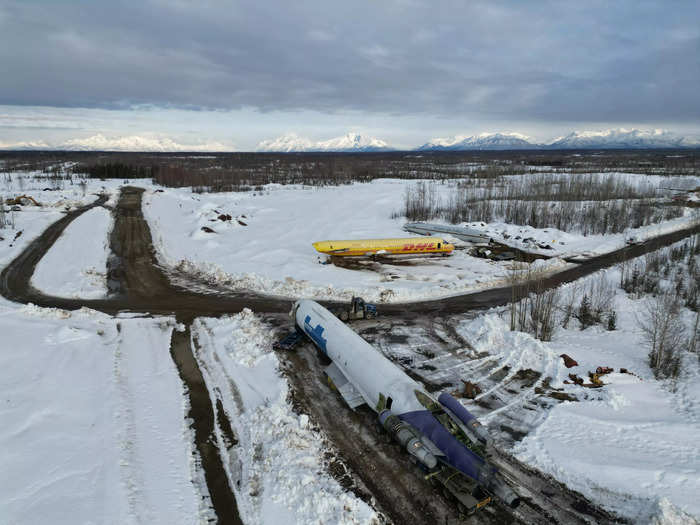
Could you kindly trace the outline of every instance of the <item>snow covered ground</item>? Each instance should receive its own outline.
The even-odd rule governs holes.
[[[28,208],[20,212],[14,212],[11,219],[14,224],[14,228],[10,225],[0,230],[0,269],[10,262],[33,240],[37,237],[52,223],[61,218],[62,214],[56,209],[48,209]]]
[[[602,235],[602,234],[584,236],[565,232],[554,228],[540,228],[502,223],[463,223],[466,227],[479,231],[496,241],[526,251],[551,256],[568,257],[587,257],[604,254],[617,249],[625,245],[628,239],[634,238],[636,242],[642,242],[649,238],[665,234],[688,226],[692,223],[700,222],[700,215],[696,211],[686,210],[685,216],[655,224],[631,229],[623,233]],[[549,246],[544,250],[540,246]]]
[[[382,180],[367,184],[320,188],[270,185],[262,192],[211,194],[194,194],[187,190],[169,190],[146,194],[144,212],[151,226],[157,251],[164,262],[200,274],[235,289],[251,289],[271,294],[294,297],[347,298],[359,294],[372,301],[392,301],[454,293],[475,287],[485,282],[493,283],[506,278],[507,264],[473,258],[460,250],[450,257],[412,260],[411,264],[382,264],[378,271],[349,269],[319,262],[327,258],[315,252],[311,242],[329,239],[412,236],[402,230],[403,220],[390,218],[392,210],[398,206],[405,186],[404,181]],[[219,215],[232,215],[232,220],[218,220]],[[202,231],[205,226],[216,233]]]
[[[151,226],[156,249],[162,261],[234,289],[250,289],[274,295],[331,299],[347,299],[356,294],[376,302],[397,302],[444,296],[505,284],[510,263],[493,261],[469,256],[466,250],[457,250],[449,257],[417,258],[389,263],[375,263],[352,269],[319,262],[327,260],[313,249],[312,243],[319,240],[415,236],[402,230],[405,219],[390,217],[393,211],[400,208],[404,192],[414,181],[384,179],[365,184],[319,188],[311,187],[268,185],[261,191],[234,193],[200,194],[183,189],[146,192],[144,212]],[[532,238],[552,246],[554,250],[538,250],[549,255],[570,255],[584,252],[601,253],[619,248],[625,244],[625,234],[586,237],[550,229],[539,230],[512,225],[475,223],[471,225],[487,232],[497,240],[505,240],[501,232],[510,233],[510,243],[537,250],[535,243],[529,244],[516,239]],[[641,238],[684,227],[696,218],[690,216],[641,229],[634,233]],[[559,257],[545,262],[544,269],[561,269],[566,263]]]
[[[117,319],[86,309],[75,312],[29,306],[18,307],[3,301],[0,307],[0,329],[4,348],[0,355],[0,422],[0,522],[9,523],[198,523],[206,517],[206,491],[193,483],[194,473],[193,445],[186,419],[186,397],[176,369],[169,355],[169,341],[174,322],[164,319]]]
[[[104,208],[97,207],[81,215],[70,224],[47,253],[38,263],[31,282],[34,287],[48,294],[61,297],[93,299],[103,297],[107,294],[107,260],[110,252],[109,243],[109,233],[112,227],[113,221],[110,211]]]
[[[321,436],[311,425],[308,416],[295,413],[288,398],[289,388],[286,380],[280,373],[280,364],[272,348],[272,340],[268,328],[248,309],[229,318],[196,320],[192,327],[193,338],[198,348],[198,358],[213,403],[220,400],[230,420],[238,444],[226,446],[225,436],[218,435],[220,446],[231,485],[235,490],[240,515],[245,523],[267,524],[288,523],[378,523],[376,514],[366,503],[346,491],[325,469],[324,455],[327,451]]]
[[[88,180],[84,189],[77,184],[64,184],[64,189],[51,189],[44,192],[44,188],[50,187],[52,183],[43,178],[41,172],[20,172],[0,175],[0,198],[4,199],[25,194],[36,199],[42,205],[38,207],[32,205],[22,206],[20,211],[8,211],[5,216],[7,223],[5,228],[0,228],[0,268],[5,266],[52,223],[61,218],[63,212],[95,201],[98,197],[98,193],[105,193],[111,197],[107,204],[114,203],[124,181],[120,180],[101,181],[97,180]],[[94,257],[84,252],[82,257]],[[74,246],[73,255],[80,246]],[[79,239],[83,242],[91,242],[85,239]],[[81,261],[74,261],[77,265]]]
[[[509,332],[507,320],[494,313],[463,322],[458,330],[480,352],[489,352],[483,359],[498,360],[500,366],[509,366],[509,375],[527,367],[543,374],[540,380],[551,376],[551,386],[579,398],[576,402],[566,401],[530,420],[540,425],[514,446],[513,452],[518,459],[541,470],[613,511],[640,523],[656,520],[660,523],[691,523],[700,518],[700,444],[696,438],[700,433],[700,362],[696,354],[685,354],[683,372],[676,385],[656,380],[648,364],[647,353],[636,319],[646,298],[634,299],[618,289],[615,299],[615,309],[618,315],[617,331],[608,331],[599,325],[580,331],[573,320],[568,329],[558,329],[551,343],[543,343],[521,332]],[[570,372],[584,378],[599,366],[613,367],[616,372],[602,376],[605,386],[600,389],[589,389],[573,384],[564,384]],[[557,356],[565,352],[579,363],[568,370]],[[488,414],[481,419],[488,423],[500,410],[514,408],[508,406]],[[605,272],[612,281],[620,281],[617,269]],[[522,396],[516,396],[511,404],[523,402]],[[633,374],[619,373],[620,368],[627,368]],[[480,377],[469,377],[478,385]],[[587,278],[598,279],[600,274]]]

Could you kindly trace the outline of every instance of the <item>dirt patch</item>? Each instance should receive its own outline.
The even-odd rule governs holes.
[[[513,377],[514,380],[521,382],[521,388],[528,388],[535,384],[540,377],[541,377],[541,373],[531,369],[521,369],[516,372]]]
[[[512,437],[515,442],[521,441],[527,434],[526,432],[522,432],[515,429],[510,426],[502,423],[499,427],[500,430],[506,432]]]

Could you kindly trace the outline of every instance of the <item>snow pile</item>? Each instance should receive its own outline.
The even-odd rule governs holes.
[[[661,497],[658,502],[658,511],[650,518],[650,525],[697,525],[699,522],[691,516],[676,507],[665,497]]]
[[[3,394],[0,415],[0,513],[5,523],[199,523],[207,518],[206,508],[200,507],[209,495],[193,484],[193,447],[185,418],[186,403],[182,384],[169,353],[171,322],[151,319],[117,319],[86,309],[75,312],[2,303],[0,307],[0,332],[3,338],[3,350],[0,354],[0,390]]]
[[[193,335],[199,347],[198,358],[202,365],[207,386],[213,399],[220,400],[230,420],[238,445],[222,448],[223,439],[220,435],[220,448],[225,458],[232,486],[236,488],[236,497],[242,519],[247,523],[271,524],[282,523],[374,523],[377,515],[366,503],[347,492],[325,471],[323,437],[310,426],[308,416],[296,414],[289,400],[288,384],[280,374],[278,358],[271,350],[272,340],[269,329],[248,309],[232,317],[220,319],[198,319],[193,325]]]
[[[532,370],[540,374],[539,378],[533,386],[513,398],[506,404],[480,418],[486,424],[499,413],[521,405],[535,394],[535,389],[548,380],[553,387],[561,386],[566,373],[560,358],[548,345],[523,332],[510,331],[508,324],[494,312],[473,319],[461,322],[457,329],[459,334],[469,341],[475,352],[488,354],[487,356],[470,362],[471,371],[462,372],[462,376],[469,377],[470,381],[477,384],[501,369],[509,370],[502,381],[476,396],[475,401],[488,396],[520,371]],[[494,361],[498,364],[489,368],[481,375],[475,370],[487,361]]]
[[[560,360],[556,354],[545,344],[526,333],[514,331],[510,331],[509,325],[497,314],[492,313],[484,315],[472,320],[462,322],[459,327],[459,332],[467,338],[477,352],[488,352],[501,361],[501,366],[507,366],[515,371],[525,369],[531,369],[537,371],[554,373],[554,379],[557,375],[557,365]]]
[[[107,260],[110,252],[109,241],[109,233],[112,229],[113,219],[109,210],[99,207],[88,211],[77,218],[71,223],[39,262],[31,280],[33,286],[47,294],[62,297],[93,299],[104,297],[107,293]]]

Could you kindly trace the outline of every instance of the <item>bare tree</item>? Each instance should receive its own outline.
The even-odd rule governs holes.
[[[604,315],[613,309],[615,294],[615,288],[609,280],[605,272],[601,272],[597,279],[590,280],[589,293],[591,313],[594,321],[598,323],[603,322]]]
[[[695,353],[698,349],[698,339],[700,335],[700,310],[695,312],[695,318],[688,342],[688,351]]]
[[[575,317],[576,309],[575,305],[580,296],[581,288],[578,281],[568,285],[561,308],[562,314],[562,327],[566,329],[572,317]]]
[[[664,293],[646,301],[641,313],[638,317],[637,321],[649,350],[649,363],[656,377],[663,378],[676,377],[679,371],[680,357],[686,342],[686,328],[682,320],[680,302],[674,293]]]
[[[545,282],[545,275],[543,271],[528,266],[527,270],[517,271],[514,266],[509,276],[512,292],[510,311],[510,324],[511,330],[518,330],[530,332],[534,337],[544,341],[550,341],[555,330],[555,313],[558,307],[559,297],[559,289],[547,289]]]

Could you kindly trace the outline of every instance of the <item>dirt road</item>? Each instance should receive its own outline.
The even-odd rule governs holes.
[[[110,296],[101,300],[77,300],[48,296],[33,288],[29,282],[38,262],[70,223],[87,210],[104,204],[107,198],[101,197],[94,203],[69,213],[53,224],[0,273],[0,294],[13,301],[67,309],[87,307],[113,314],[124,310],[154,314],[175,315],[178,321],[188,324],[197,316],[214,316],[237,312],[246,307],[266,316],[273,328],[283,322],[279,313],[289,312],[291,300],[248,293],[219,290],[207,283],[198,282],[187,275],[159,266],[153,246],[150,229],[141,211],[142,189],[125,186],[114,210],[115,224],[110,240],[112,254],[108,264]],[[406,456],[393,449],[374,428],[372,411],[349,412],[322,381],[315,355],[308,346],[301,353],[284,356],[295,402],[324,431],[338,460],[330,463],[331,472],[347,486],[372,502],[395,523],[455,523],[459,519],[454,506],[412,473]],[[580,495],[505,456],[497,459],[507,475],[526,489],[521,507],[515,512],[495,504],[470,522],[580,523],[613,521],[614,517],[593,505]],[[194,355],[189,330],[173,333],[171,352],[182,379],[188,388],[196,443],[215,511],[221,523],[239,523],[234,494],[230,487],[212,438],[216,421],[213,408]],[[445,299],[398,305],[382,305],[380,313],[385,316],[400,318],[444,315],[506,304],[513,294],[509,286]],[[596,258],[548,278],[545,283],[552,287],[584,276],[628,258],[637,257],[700,231],[697,226]],[[348,474],[340,466],[350,467]]]

